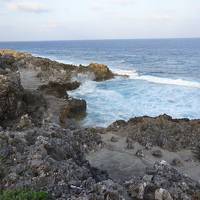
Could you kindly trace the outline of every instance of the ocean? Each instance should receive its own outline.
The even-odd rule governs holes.
[[[102,63],[108,65],[114,72],[125,75],[129,75],[129,77],[117,77],[114,79],[102,82],[96,82],[89,80],[84,80],[80,88],[68,93],[73,97],[86,99],[87,103],[87,116],[81,123],[86,126],[106,126],[115,121],[120,119],[127,120],[132,117],[148,115],[149,116],[157,116],[165,113],[175,118],[186,118],[195,119],[200,118],[200,39],[139,39],[137,40],[108,40],[74,41],[29,42],[4,42],[0,43],[0,48],[8,48],[32,53],[34,55],[45,57],[65,63],[69,63],[78,65],[82,64],[86,65],[93,62]]]

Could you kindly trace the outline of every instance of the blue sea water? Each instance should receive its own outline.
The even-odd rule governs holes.
[[[101,126],[105,126],[116,120],[121,119],[127,120],[132,117],[145,115],[154,116],[166,113],[176,118],[189,118],[191,119],[200,118],[200,39],[160,39],[144,40],[109,40],[87,41],[69,41],[35,42],[8,42],[0,43],[0,48],[9,48],[32,53],[32,54],[50,58],[64,63],[81,64],[87,64],[94,62],[107,64],[113,71],[120,74],[129,75],[129,77],[120,77],[104,82],[96,82],[89,80],[84,80],[80,88],[70,93],[70,95],[78,98],[82,98],[86,100],[88,105],[87,116],[82,122],[84,125]]]

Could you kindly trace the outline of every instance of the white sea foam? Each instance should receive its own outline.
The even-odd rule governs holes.
[[[135,71],[137,70],[129,70],[115,69],[111,69],[115,74],[123,76],[126,76],[133,79],[138,77],[140,75]]]
[[[142,80],[154,83],[160,84],[164,84],[175,85],[187,87],[199,88],[200,90],[200,82],[194,81],[185,80],[181,79],[173,79],[169,78],[159,77],[148,75],[140,75],[134,70],[114,70],[113,69],[114,73],[124,76],[128,76],[131,79]]]
[[[199,83],[195,84],[191,81],[186,81],[179,79],[176,80],[151,76],[140,76],[136,71],[128,70],[118,70],[118,74],[129,76],[130,79],[149,81],[140,83],[142,84],[137,84],[133,81],[127,81],[123,82],[120,78],[112,79],[111,81],[97,82],[87,79],[83,79],[81,86],[77,89],[72,91],[68,91],[69,95],[76,98],[82,98],[86,100],[87,104],[87,116],[82,123],[86,126],[107,126],[114,121],[120,119],[128,120],[130,117],[148,115],[153,117],[165,113],[170,115],[175,118],[188,118],[192,119],[199,118],[200,109],[199,100],[200,90],[187,89],[182,86],[179,91],[172,85],[189,86],[193,88],[199,88]],[[157,84],[167,84],[165,89],[156,86]],[[158,83],[156,84],[148,84],[148,82]],[[120,86],[121,81],[124,83]],[[119,87],[115,86],[119,84]]]
[[[77,89],[73,91],[68,91],[68,94],[72,96],[76,95],[77,94],[80,96],[91,94],[95,92],[96,88],[96,83],[93,81],[88,80],[83,82],[82,82],[81,86]]]
[[[164,84],[176,85],[188,87],[200,88],[200,82],[191,81],[180,79],[176,79],[164,78],[152,76],[139,76],[137,79],[143,80],[155,83]]]

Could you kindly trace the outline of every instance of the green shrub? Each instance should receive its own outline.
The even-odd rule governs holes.
[[[0,200],[48,200],[48,195],[47,193],[42,191],[38,192],[31,191],[25,190],[4,190],[6,191],[1,191],[0,194]]]

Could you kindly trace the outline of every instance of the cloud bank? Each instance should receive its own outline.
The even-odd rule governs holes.
[[[0,0],[0,30],[7,30],[0,32],[0,40],[4,41],[11,40],[43,40],[86,39],[110,39],[149,38],[194,37],[200,37],[200,30],[199,25],[200,17],[199,13],[200,7],[200,0],[169,0],[165,1],[155,0],[78,0],[60,0],[56,1],[50,0]]]
[[[8,4],[8,8],[13,11],[18,11],[32,13],[41,13],[48,12],[48,9],[42,4],[38,2],[11,2]]]

